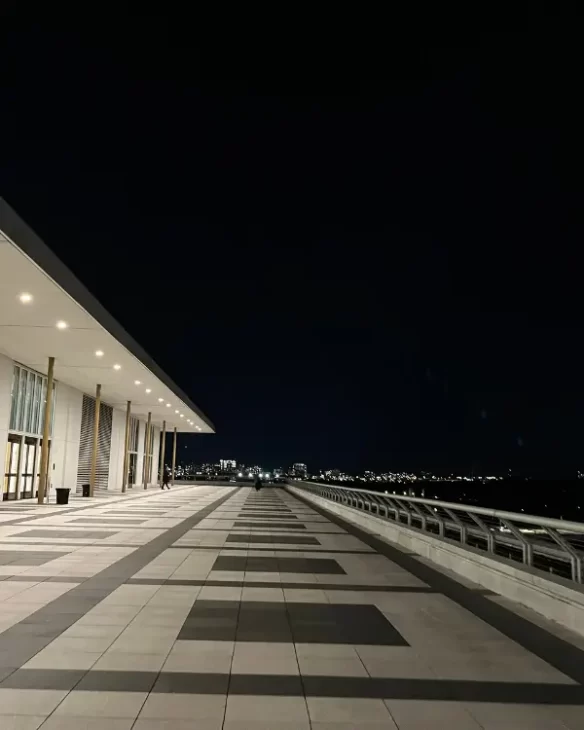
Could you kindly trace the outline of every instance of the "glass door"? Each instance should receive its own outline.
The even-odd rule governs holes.
[[[34,458],[34,472],[35,476],[33,480],[33,493],[31,496],[38,496],[38,486],[40,482],[41,455],[42,445],[42,438],[39,438],[36,443],[36,450]],[[47,475],[46,498],[48,500],[51,481],[51,472],[49,471]],[[50,470],[51,458],[51,440],[48,441],[48,458],[47,462]]]
[[[31,437],[25,437],[22,467],[21,484],[20,493],[21,498],[32,498],[34,489],[34,485],[37,461],[40,456],[38,445],[38,439]]]
[[[21,446],[21,437],[9,434],[6,453],[5,464],[5,473],[2,498],[5,500],[16,500],[17,492],[19,458]]]
[[[129,463],[128,486],[132,488],[136,481],[137,453],[129,453]]]

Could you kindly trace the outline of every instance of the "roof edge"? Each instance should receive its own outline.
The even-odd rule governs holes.
[[[214,424],[190,399],[116,320],[109,313],[72,272],[51,250],[42,240],[20,217],[4,199],[0,196],[0,229],[37,265],[119,342],[192,410],[215,432]]]

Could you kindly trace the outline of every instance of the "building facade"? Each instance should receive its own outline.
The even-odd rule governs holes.
[[[183,433],[214,433],[214,426],[171,380],[10,207],[0,197],[0,455],[5,456],[1,501],[29,499],[46,490],[54,503],[54,489],[64,487],[79,492],[91,482],[93,491],[113,490],[158,484],[162,433]],[[48,421],[48,452],[41,468],[45,420]],[[165,462],[170,463],[172,454],[167,452]],[[96,439],[95,422],[99,423]]]
[[[5,454],[2,501],[35,498],[39,476],[43,426],[43,406],[46,396],[46,376],[0,355],[0,453]],[[48,485],[50,497],[56,487],[68,487],[74,492],[82,492],[82,484],[89,483],[93,437],[95,398],[55,380],[53,391],[53,404],[50,428]],[[95,490],[122,490],[125,428],[125,413],[102,401],[100,411]],[[151,486],[158,482],[161,430],[156,426],[151,427],[149,440],[146,444],[146,421],[131,416],[127,488],[144,486],[144,453],[149,456],[146,468],[146,483]]]

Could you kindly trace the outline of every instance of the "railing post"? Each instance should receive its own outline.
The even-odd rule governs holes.
[[[438,523],[439,533],[439,537],[444,537],[445,533],[444,521],[428,504],[424,504],[424,506],[434,520]]]
[[[495,553],[496,547],[495,540],[495,536],[491,530],[479,516],[471,512],[466,512],[471,518],[479,527],[485,534],[487,539],[487,548],[489,553]]]
[[[412,507],[417,514],[420,518],[421,522],[421,527],[423,531],[427,531],[427,517],[418,506],[416,503],[408,502],[408,506]]]
[[[522,546],[523,559],[523,563],[529,566],[533,566],[533,545],[514,524],[507,520],[501,519],[501,523],[506,526]]]
[[[545,529],[548,534],[570,557],[572,580],[578,583],[583,583],[583,558],[581,554],[577,552],[573,546],[559,533],[554,528],[545,527]]]
[[[445,510],[449,515],[452,519],[454,523],[458,526],[460,533],[460,541],[463,545],[467,543],[467,527],[455,512],[449,508],[445,508]]]
[[[403,505],[402,501],[395,496],[393,498],[400,508],[402,510],[405,512],[407,519],[407,525],[411,527],[412,525],[412,514],[410,510]],[[398,521],[402,521],[400,520],[398,519]]]

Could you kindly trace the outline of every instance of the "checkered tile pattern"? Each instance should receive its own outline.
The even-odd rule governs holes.
[[[584,727],[584,643],[521,611],[400,551],[395,546],[384,548],[367,535],[329,516],[282,490],[209,487],[184,488],[73,502],[70,506],[0,510],[0,730],[187,730],[302,729],[328,730],[368,729],[537,730],[577,730]]]

